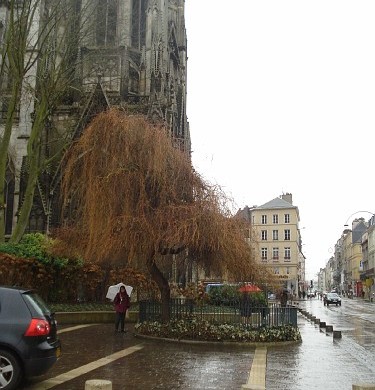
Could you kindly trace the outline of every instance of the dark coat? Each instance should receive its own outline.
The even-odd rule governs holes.
[[[114,301],[115,311],[121,313],[125,313],[130,306],[130,300],[129,296],[125,291],[124,293],[118,292],[120,293],[117,293],[114,299]]]

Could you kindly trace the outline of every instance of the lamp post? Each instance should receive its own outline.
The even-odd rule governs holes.
[[[360,213],[364,213],[371,214],[372,219],[374,216],[375,218],[375,213],[368,211],[357,211],[353,213],[347,218],[345,225],[344,223],[344,227],[349,227],[348,223],[351,217],[353,217],[355,215]]]

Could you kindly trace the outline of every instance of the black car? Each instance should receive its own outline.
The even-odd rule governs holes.
[[[327,293],[326,297],[324,299],[324,305],[330,306],[328,305],[330,304],[334,304],[337,306],[341,306],[341,299],[339,295],[337,293],[331,292],[332,293]]]
[[[52,367],[57,360],[60,354],[61,348],[60,342],[57,336],[57,328],[53,313],[48,308],[42,299],[33,291],[16,287],[0,286],[0,389],[5,390],[11,390],[16,389],[24,377],[38,376],[44,373]]]

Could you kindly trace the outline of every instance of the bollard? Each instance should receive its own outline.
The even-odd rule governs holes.
[[[333,331],[333,337],[334,339],[341,338],[342,338],[341,331]]]
[[[108,380],[94,379],[90,380],[87,380],[85,383],[85,390],[112,390],[112,382]]]
[[[326,328],[326,322],[320,322],[319,324],[320,328]]]
[[[327,325],[326,328],[326,332],[333,332],[333,326],[331,325]]]
[[[375,384],[353,384],[352,386],[352,390],[375,390]]]

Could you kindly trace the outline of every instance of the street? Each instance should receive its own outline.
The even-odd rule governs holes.
[[[328,325],[332,325],[334,330],[342,331],[342,339],[333,339],[332,334],[319,329],[319,326],[308,320],[299,320],[299,326],[303,341],[301,345],[296,347],[288,347],[277,349],[269,349],[267,364],[267,390],[285,389],[292,390],[313,389],[352,390],[352,384],[361,383],[375,383],[375,304],[366,302],[361,299],[353,299],[343,298],[341,306],[333,306],[325,307],[317,297],[299,302],[299,306]]]
[[[247,381],[254,358],[256,348],[247,346],[200,344],[189,344],[141,339],[132,336],[132,324],[127,324],[129,332],[124,335],[114,333],[111,323],[87,326],[64,327],[60,332],[63,348],[62,357],[47,375],[29,381],[22,389],[29,390],[53,389],[58,390],[83,390],[87,379],[107,379],[112,381],[114,390],[151,390],[156,389],[171,390],[182,389],[239,390]],[[352,383],[375,383],[375,305],[361,300],[344,298],[341,307],[331,306],[325,307],[322,301],[315,298],[299,302],[299,306],[342,332],[342,339],[335,339],[299,313],[298,324],[302,337],[302,343],[267,348],[266,390],[298,390],[311,389],[352,390]]]

